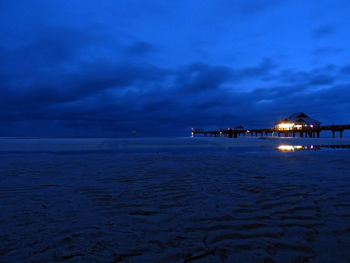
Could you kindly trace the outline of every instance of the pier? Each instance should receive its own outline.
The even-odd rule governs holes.
[[[344,130],[350,130],[350,124],[346,125],[329,125],[314,127],[307,127],[297,128],[286,130],[281,130],[277,128],[248,129],[238,129],[232,128],[215,130],[193,129],[191,131],[193,136],[199,135],[208,136],[227,136],[230,138],[237,138],[240,136],[262,136],[295,137],[300,136],[298,137],[320,138],[321,132],[326,131],[332,131],[332,137],[335,138],[337,133],[339,133],[339,137],[342,138]]]
[[[231,138],[237,138],[240,136],[248,136],[246,135],[255,136],[274,136],[275,134],[279,137],[283,136],[286,137],[297,137],[295,136],[314,138],[320,138],[320,133],[323,131],[332,131],[332,137],[335,138],[337,131],[342,139],[344,130],[350,130],[350,124],[342,125],[324,125],[322,126],[320,121],[311,118],[303,112],[297,112],[282,120],[276,123],[274,128],[250,129],[246,129],[242,126],[238,126],[234,128],[206,131],[203,129],[196,129],[192,128],[192,136],[197,136],[195,135],[201,134],[205,136],[227,136]]]

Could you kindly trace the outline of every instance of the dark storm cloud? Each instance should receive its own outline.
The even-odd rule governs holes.
[[[268,79],[269,75],[270,72],[277,67],[270,59],[264,59],[261,63],[256,66],[252,67],[248,67],[243,69],[237,70],[233,73],[233,79],[236,81],[245,80],[243,79],[253,78]]]
[[[85,31],[62,28],[51,28],[40,32],[38,37],[15,48],[1,48],[0,77],[0,104],[3,110],[0,115],[1,120],[54,120],[79,119],[84,120],[94,113],[98,114],[100,112],[107,113],[113,107],[105,107],[106,99],[101,99],[101,95],[109,90],[121,91],[133,85],[142,85],[147,82],[153,85],[162,81],[163,77],[168,73],[152,65],[139,65],[128,62],[111,62],[105,59],[98,59],[91,62],[82,58],[91,45],[99,44],[101,40],[100,36],[94,36],[90,31],[88,35]],[[114,100],[113,111],[122,102]]]
[[[277,7],[283,1],[279,0],[261,0],[259,1],[245,1],[244,5],[243,6],[243,12],[247,13],[248,14],[255,14],[259,12],[261,12],[265,10],[273,7]]]
[[[197,63],[189,65],[181,69],[176,72],[177,83],[178,87],[188,93],[195,92],[203,92],[213,90],[215,91],[221,88],[221,85],[225,83],[239,83],[245,80],[254,79],[254,78],[264,80],[268,79],[270,75],[271,71],[277,67],[270,59],[265,59],[257,65],[252,67],[240,68],[233,68],[225,66],[215,66],[202,63]]]
[[[330,25],[330,24],[328,25],[324,25],[314,29],[312,32],[313,36],[317,38],[320,38],[327,37],[335,33],[336,31],[336,27],[334,25]]]
[[[314,69],[310,71],[303,71],[285,70],[281,72],[279,76],[282,83],[286,83],[299,84],[305,85],[306,87],[315,86],[329,85],[335,82],[338,77],[336,73],[336,67],[333,65],[328,65],[323,67]]]
[[[313,53],[316,56],[324,56],[336,54],[346,51],[345,50],[344,48],[334,47],[323,47],[314,50]]]
[[[130,45],[126,48],[126,52],[132,55],[146,55],[150,53],[155,52],[157,49],[154,45],[148,42],[140,41],[139,41]]]
[[[177,72],[176,77],[177,86],[186,93],[192,93],[201,92],[209,90],[215,90],[220,87],[220,85],[229,79],[233,71],[229,68],[224,66],[212,66],[200,63],[196,63],[185,67]]]
[[[340,69],[341,74],[343,74],[349,76],[350,76],[350,65],[343,67]]]
[[[295,102],[308,104],[310,108],[316,108],[325,103],[331,101],[338,104],[346,102],[349,96],[347,92],[348,85],[332,86],[333,76],[321,75],[327,72],[338,72],[334,66],[313,69],[309,72],[280,72],[274,73],[284,78],[284,85],[278,85],[266,88],[255,89],[249,92],[236,91],[233,87],[243,80],[264,78],[278,67],[270,62],[263,61],[254,67],[235,69],[224,66],[215,66],[198,63],[172,70],[166,69],[160,69],[151,65],[118,65],[107,63],[97,63],[89,65],[83,65],[73,74],[59,75],[58,79],[45,79],[47,84],[38,78],[38,83],[34,82],[25,95],[12,95],[11,100],[2,96],[0,100],[2,105],[10,115],[0,114],[2,120],[36,120],[55,121],[68,128],[81,128],[98,127],[103,130],[111,132],[116,129],[130,129],[136,125],[167,127],[173,122],[178,126],[207,125],[216,123],[221,125],[234,119],[237,124],[256,125],[260,123],[259,119],[262,110],[275,111],[283,105],[285,111],[295,111]],[[312,85],[329,85],[328,89],[310,93],[303,93]],[[243,111],[255,122],[245,120],[236,113]],[[57,82],[58,86],[52,87],[52,82]],[[271,122],[276,116],[271,114]],[[60,78],[65,80],[60,83]],[[41,88],[37,88],[40,82]]]
[[[14,100],[24,103],[37,103],[41,102],[46,104],[71,101],[90,96],[108,89],[113,89],[122,90],[136,83],[141,85],[145,82],[150,82],[155,83],[162,80],[166,71],[153,66],[142,66],[130,64],[129,65],[121,64],[111,64],[104,61],[90,64],[84,64],[79,68],[72,72],[62,72],[55,74],[51,74],[48,76],[40,76],[40,72],[36,72],[37,76],[28,80],[28,83],[24,83],[19,87],[8,88],[5,92],[7,95],[3,99],[11,102]],[[2,81],[7,83],[16,81],[12,79],[3,79]]]
[[[14,48],[9,47],[0,49],[2,59],[0,63],[0,78],[2,101],[11,105],[15,102],[25,105],[42,104],[47,104],[77,100],[111,88],[122,89],[138,82],[149,81],[160,81],[164,73],[154,66],[146,65],[137,65],[130,62],[111,62],[105,59],[98,59],[90,62],[88,52],[91,46],[101,45],[106,38],[93,32],[69,28],[55,27],[42,29],[39,34],[30,41]]]
[[[1,68],[7,71],[25,70],[24,74],[33,70],[56,68],[60,66],[64,63],[72,63],[88,45],[93,43],[95,46],[99,41],[103,41],[99,37],[89,34],[84,31],[76,29],[64,27],[46,27],[40,29],[40,33],[35,33],[38,35],[33,35],[33,39],[23,42],[19,46],[3,48],[0,53],[6,58],[2,60]]]
[[[278,8],[285,1],[277,0],[258,0],[260,1],[252,0],[240,0],[236,1],[226,0],[220,0],[222,1],[217,1],[215,2],[215,6],[219,8],[222,14],[226,16],[241,15],[251,17],[251,16],[263,14],[264,12],[274,8]]]

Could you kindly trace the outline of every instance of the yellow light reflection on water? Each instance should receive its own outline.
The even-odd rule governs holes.
[[[299,150],[303,149],[303,146],[299,145],[281,145],[277,147],[278,150],[283,151],[292,151]]]

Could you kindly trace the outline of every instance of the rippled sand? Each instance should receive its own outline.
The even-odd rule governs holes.
[[[226,138],[180,138],[172,139],[0,139],[0,262],[223,262],[350,262],[350,149],[309,151],[280,152],[273,148],[280,144],[350,144],[348,139],[269,139],[247,138],[230,139]]]

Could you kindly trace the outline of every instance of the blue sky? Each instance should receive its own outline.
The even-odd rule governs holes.
[[[14,1],[2,0],[0,4],[0,28],[2,39],[0,46],[0,123],[0,136],[128,136],[134,126],[140,135],[187,135],[190,127],[210,128],[243,125],[249,128],[260,127],[270,127],[276,121],[295,112],[303,111],[326,124],[339,123],[350,123],[350,2],[345,0],[295,1],[265,0],[209,0],[187,1],[135,0],[122,1],[107,0]]]

